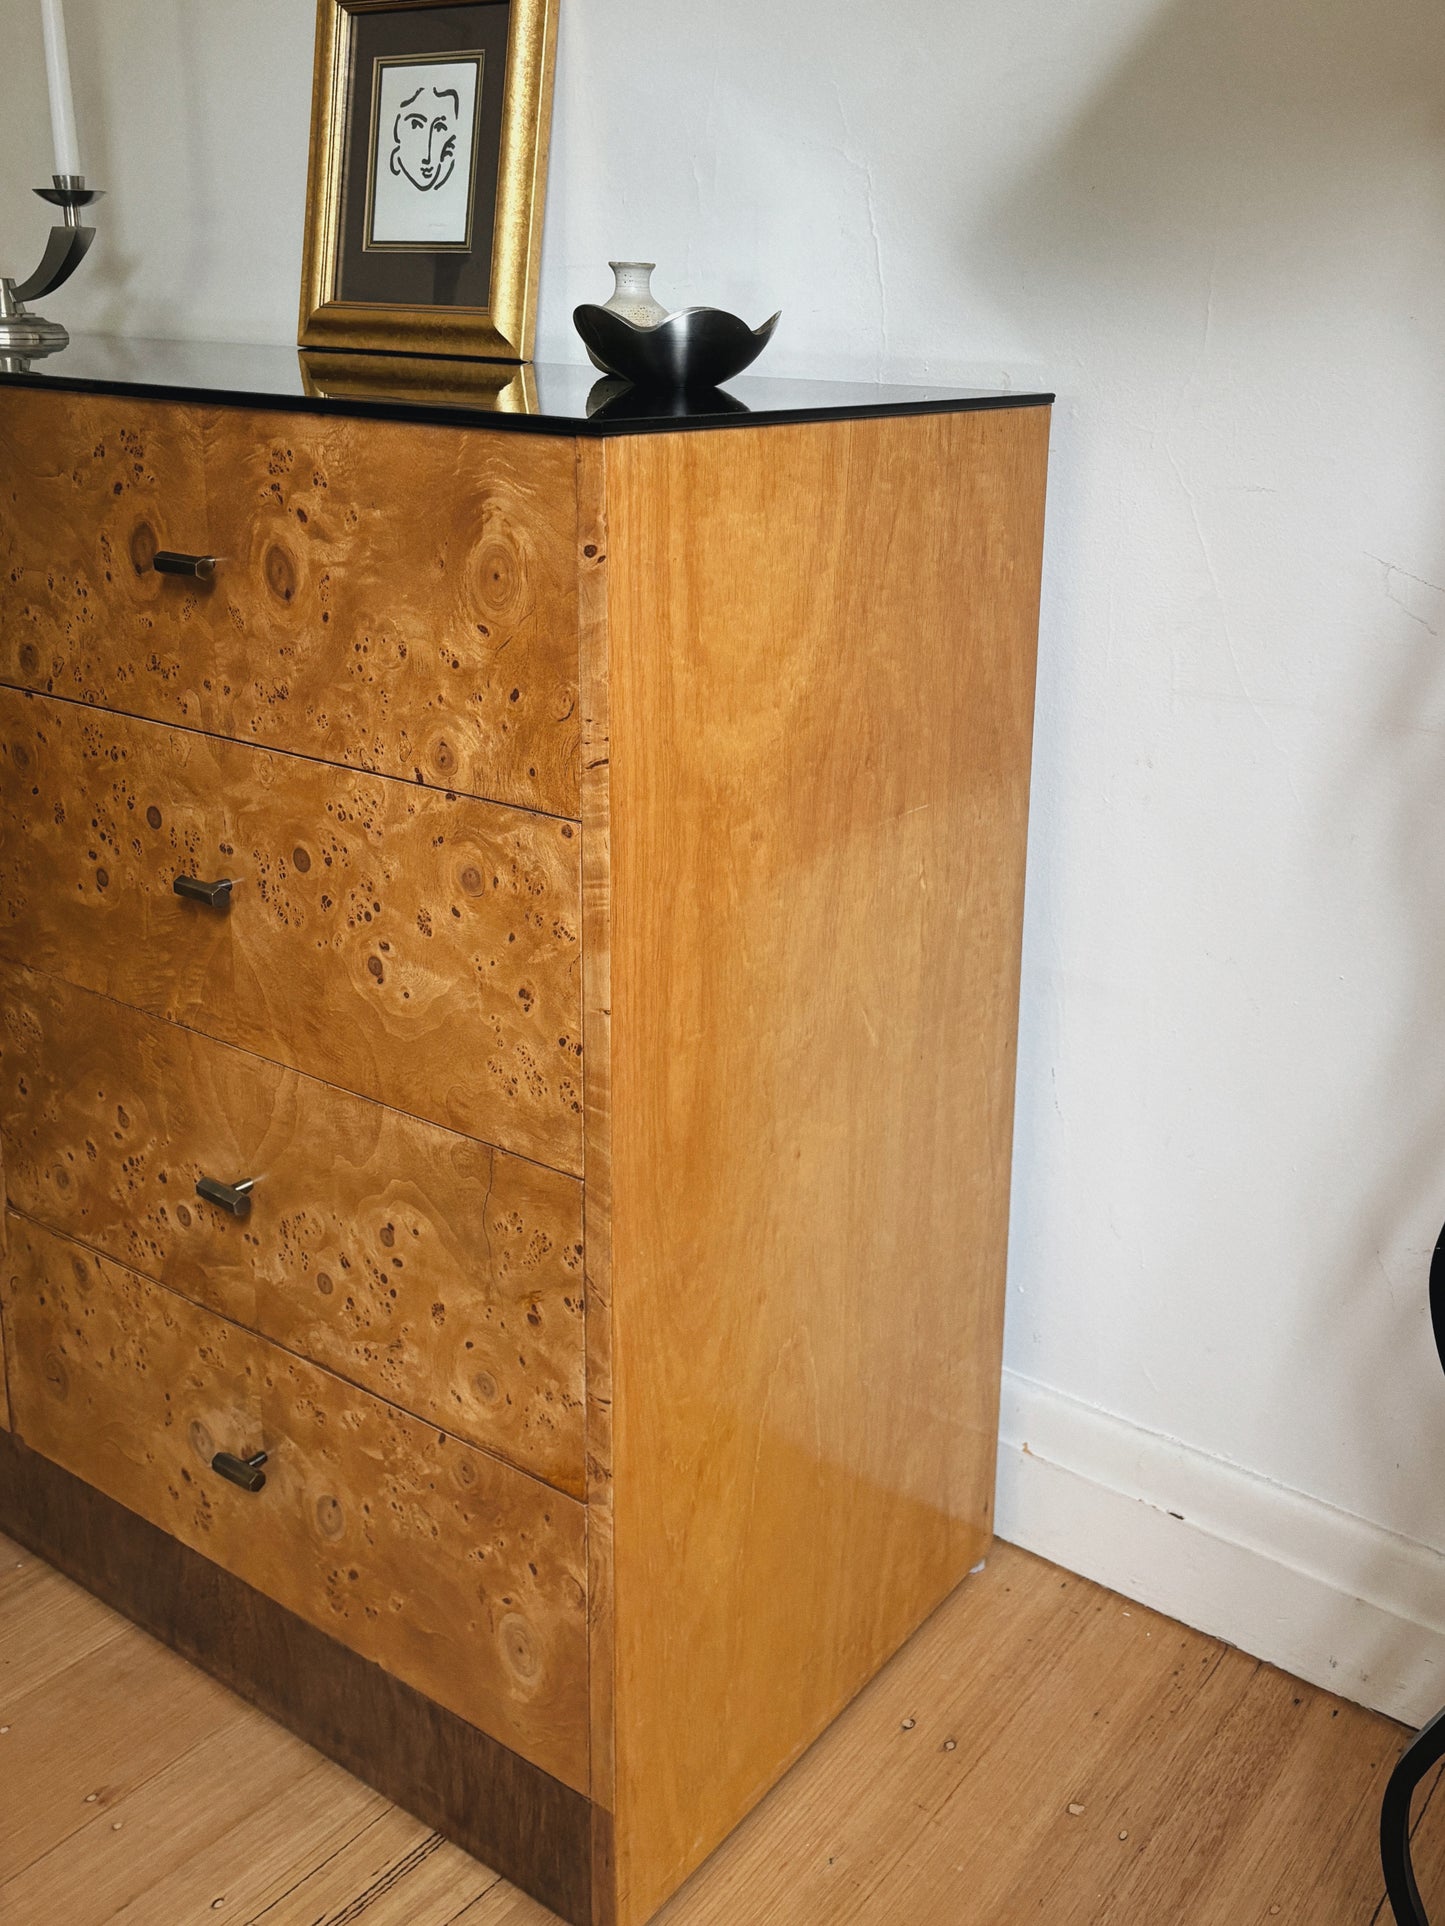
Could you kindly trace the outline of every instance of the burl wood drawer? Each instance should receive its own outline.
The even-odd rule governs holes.
[[[0,959],[31,966],[573,1174],[581,1170],[579,836],[571,823],[0,688]],[[215,907],[175,894],[174,878],[234,881],[228,904]]]
[[[578,1790],[587,1785],[587,1690],[584,1508],[490,1457],[103,1258],[11,1215],[3,1299],[14,1429],[29,1445]],[[212,1468],[217,1452],[244,1458],[266,1452],[264,1489],[243,1491]]]
[[[11,968],[0,972],[0,1152],[9,1200],[16,1208],[577,1496],[584,1494],[584,1360],[581,1184],[574,1180],[49,977]],[[204,1177],[253,1182],[243,1220],[195,1194]]]
[[[562,815],[578,815],[577,630],[575,460],[568,442],[410,424],[353,421],[15,390],[0,405],[0,681]],[[210,582],[156,573],[158,550],[216,558]]]

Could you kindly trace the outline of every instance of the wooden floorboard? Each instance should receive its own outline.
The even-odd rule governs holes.
[[[8,1564],[8,1572],[0,1572],[0,1699],[13,1705],[33,1688],[42,1685],[128,1630],[127,1622],[76,1585],[54,1586],[52,1570],[0,1537],[0,1564]]]
[[[1102,1926],[1385,1925],[1374,1832],[1383,1782],[1406,1736],[1401,1728],[1004,1545],[984,1572],[967,1582],[658,1918],[660,1926]],[[552,1926],[552,1915],[8,1541],[0,1538],[0,1922],[145,1926]],[[1438,1776],[1417,1807],[1415,1852],[1423,1892],[1445,1922],[1445,1797]]]

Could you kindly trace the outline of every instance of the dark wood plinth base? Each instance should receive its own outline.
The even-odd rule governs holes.
[[[370,1785],[531,1894],[574,1926],[591,1926],[592,1808],[588,1800],[65,1471],[0,1429],[0,1529],[71,1577]]]

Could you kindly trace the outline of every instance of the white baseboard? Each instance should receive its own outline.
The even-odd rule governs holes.
[[[999,1536],[1326,1689],[1416,1726],[1445,1705],[1445,1554],[1009,1372],[1004,1374],[996,1524]]]

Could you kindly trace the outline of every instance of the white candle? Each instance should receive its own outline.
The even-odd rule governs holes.
[[[82,174],[76,130],[67,43],[62,0],[41,0],[51,120],[55,152],[55,174],[75,176]]]

